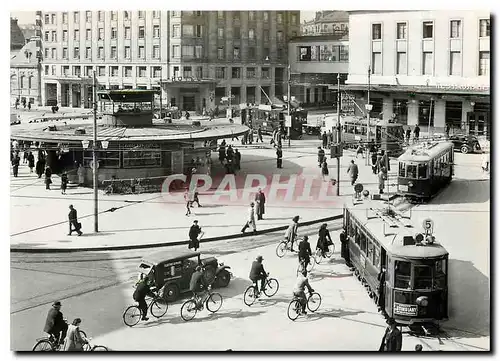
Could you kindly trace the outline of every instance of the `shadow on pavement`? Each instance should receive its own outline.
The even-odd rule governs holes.
[[[307,309],[308,314],[304,317],[299,317],[295,322],[299,321],[306,322],[316,321],[322,319],[326,317],[338,318],[360,314],[365,312],[363,311],[357,311],[337,309],[321,309],[321,306],[320,309],[314,313],[308,310]]]
[[[352,272],[348,273],[328,272],[330,273],[318,273],[314,268],[310,274],[309,273],[309,278],[312,280],[317,281],[325,279],[332,279],[348,277],[352,277],[353,273]]]
[[[189,321],[184,321],[180,315],[176,317],[165,320],[161,319],[159,324],[166,322],[173,324],[179,324],[190,323],[203,322],[214,321],[220,319],[227,318],[231,318],[235,319],[251,317],[260,315],[266,311],[257,311],[251,312],[243,310],[242,309],[238,310],[225,311],[223,303],[221,309],[215,313],[211,313],[205,309],[201,311],[196,314],[195,318]],[[155,322],[150,325],[144,323],[143,328],[148,327],[152,327],[158,325],[159,323]]]
[[[215,291],[220,293],[224,298],[232,298],[238,296],[244,297],[243,296],[243,295],[247,287],[251,285],[253,283],[248,279],[244,279],[237,277],[236,277],[232,279],[231,280],[227,288],[218,288],[214,289]]]
[[[433,199],[431,200],[430,204],[437,204],[441,205],[446,204],[456,204],[479,203],[484,203],[490,200],[491,186],[491,181],[482,181],[458,179],[454,179],[446,188]]]

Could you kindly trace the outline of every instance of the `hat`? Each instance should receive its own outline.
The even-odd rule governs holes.
[[[198,220],[194,220],[193,223],[198,223]]]
[[[53,306],[61,306],[61,302],[59,301],[55,301],[53,304]]]
[[[396,325],[396,323],[394,319],[395,318],[389,318],[387,321],[387,323],[389,326]]]
[[[263,260],[263,257],[260,255],[256,257],[256,260]]]
[[[254,206],[254,202],[252,202],[251,201],[250,206]]]

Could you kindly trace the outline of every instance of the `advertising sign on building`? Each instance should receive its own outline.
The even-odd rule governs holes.
[[[346,115],[354,115],[355,113],[355,98],[353,95],[345,93],[341,93],[341,112]]]

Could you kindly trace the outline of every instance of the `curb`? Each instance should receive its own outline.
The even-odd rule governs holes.
[[[175,242],[151,244],[103,247],[85,248],[74,248],[70,249],[62,248],[43,248],[38,249],[34,248],[10,248],[10,253],[29,253],[33,254],[56,253],[70,253],[85,252],[108,251],[115,251],[141,249],[167,247],[183,245],[188,245],[190,241],[175,241]],[[233,239],[237,239],[252,236],[256,236],[279,231],[285,231],[289,226],[287,225],[267,229],[250,233],[238,234],[234,234],[203,239],[199,243],[205,243]],[[299,223],[299,226],[307,226],[315,224],[337,220],[343,218],[343,214],[338,215],[305,222]]]

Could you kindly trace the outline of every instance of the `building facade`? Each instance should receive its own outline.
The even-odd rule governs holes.
[[[484,134],[490,117],[490,13],[486,11],[469,11],[448,10],[444,11],[350,11],[350,55],[349,72],[346,89],[356,94],[356,99],[364,110],[370,86],[370,102],[373,106],[372,116],[380,115],[386,119],[394,117],[401,123],[411,125],[431,126],[441,129],[448,125],[453,128]]]
[[[200,111],[222,105],[222,98],[232,95],[233,104],[266,102],[268,97],[281,96],[286,91],[287,45],[288,40],[299,33],[300,11],[76,11],[70,12],[39,12],[42,22],[43,60],[43,75],[42,96],[44,104],[55,101],[62,106],[79,107],[91,107],[92,84],[91,75],[95,71],[100,88],[115,89],[138,88],[161,90],[161,97],[164,104],[184,110]]]
[[[38,55],[38,50],[40,42],[39,38],[32,38],[29,42],[20,49],[10,60],[10,102],[13,107],[18,99],[20,108],[29,103],[38,105],[40,105],[41,66]]]
[[[292,39],[288,44],[289,61],[291,72],[291,95],[305,107],[312,106],[331,105],[337,101],[337,75],[340,75],[341,84],[343,84],[347,78],[349,63],[349,42],[347,34],[342,35],[303,36]]]
[[[349,16],[348,12],[342,11],[320,11],[315,13],[315,18],[308,21],[304,21],[301,25],[301,35],[306,36],[312,36],[334,34],[347,33],[349,30]]]

